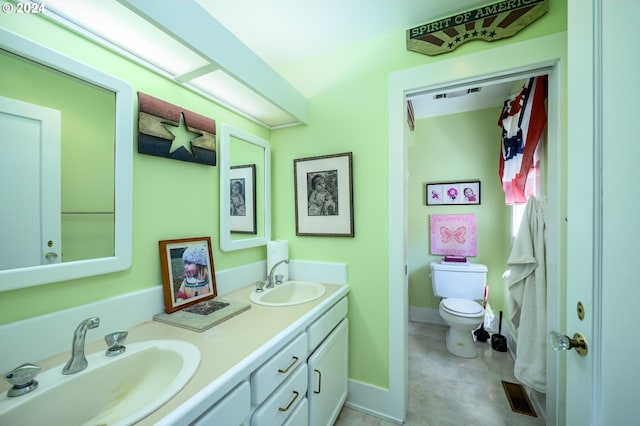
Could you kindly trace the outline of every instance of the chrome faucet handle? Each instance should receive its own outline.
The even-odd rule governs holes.
[[[275,284],[277,284],[278,285],[283,283],[284,275],[282,274],[276,274],[275,277]]]
[[[256,290],[254,290],[258,293],[260,293],[264,291],[264,289],[266,282],[261,280],[260,281],[256,281]]]
[[[42,368],[34,364],[26,363],[19,366],[5,375],[5,379],[14,386],[7,392],[7,396],[12,397],[21,396],[34,390],[38,387],[38,383],[35,378]]]
[[[104,355],[111,357],[116,356],[125,352],[126,348],[123,344],[126,339],[129,333],[125,331],[119,331],[121,332],[116,332],[105,335],[104,339],[108,347]]]

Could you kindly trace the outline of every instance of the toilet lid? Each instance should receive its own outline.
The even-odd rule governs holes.
[[[444,310],[448,311],[453,314],[462,315],[479,315],[483,313],[483,309],[481,305],[476,302],[472,300],[466,299],[452,298],[442,299],[441,305]]]

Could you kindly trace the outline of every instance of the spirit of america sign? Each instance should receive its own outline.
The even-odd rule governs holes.
[[[411,28],[407,30],[407,50],[429,55],[436,55],[453,51],[463,43],[473,40],[479,40],[492,41],[512,36],[546,13],[549,8],[549,0],[505,0],[446,17]]]

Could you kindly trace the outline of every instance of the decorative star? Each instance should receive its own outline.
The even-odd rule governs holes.
[[[163,125],[174,137],[170,148],[168,153],[172,153],[181,147],[184,147],[192,156],[194,155],[192,151],[191,142],[194,139],[202,135],[202,134],[193,132],[188,129],[185,123],[184,116],[183,112],[180,115],[180,121],[178,127],[167,123],[163,123]],[[169,127],[166,126],[171,126],[171,130]]]

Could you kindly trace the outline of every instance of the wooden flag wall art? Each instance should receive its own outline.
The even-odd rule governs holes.
[[[461,45],[472,40],[479,40],[492,41],[512,36],[546,13],[549,8],[549,0],[505,0],[464,12],[449,16],[417,26],[407,30],[407,50],[433,56],[452,51]]]
[[[139,111],[139,118],[138,129],[139,133],[138,150],[141,153],[172,159],[214,166],[216,165],[216,125],[215,120],[184,109],[138,91]]]

